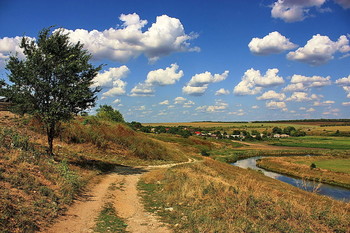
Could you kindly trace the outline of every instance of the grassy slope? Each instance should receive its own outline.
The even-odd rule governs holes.
[[[143,178],[139,188],[143,190],[143,197],[147,208],[161,216],[174,227],[175,232],[347,232],[350,225],[350,204],[346,204],[300,190],[284,183],[274,180],[254,171],[242,169],[209,159],[205,159],[204,162],[200,162],[178,166],[170,169],[147,174]]]
[[[104,122],[89,118],[88,120],[81,118],[76,119],[68,124],[64,124],[60,137],[55,140],[54,157],[48,157],[45,152],[46,146],[46,138],[39,124],[30,118],[20,118],[14,115],[1,113],[0,118],[0,232],[33,232],[49,224],[59,215],[63,213],[65,209],[84,188],[88,183],[97,182],[99,175],[111,171],[117,164],[130,165],[138,165],[157,164],[187,160],[182,152],[168,143],[156,140],[135,132],[123,125]]]
[[[320,181],[325,183],[337,185],[345,187],[350,188],[350,166],[343,166],[350,161],[349,155],[345,158],[340,158],[329,156],[305,157],[306,156],[298,157],[285,157],[277,158],[279,157],[264,158],[258,161],[257,160],[257,165],[265,169],[306,179]],[[311,170],[310,165],[315,162],[318,168],[321,163],[324,167],[324,169],[317,168]],[[341,167],[343,172],[336,171],[332,171],[330,167],[338,170],[339,165]]]

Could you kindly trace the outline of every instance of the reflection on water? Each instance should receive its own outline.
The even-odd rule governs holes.
[[[255,170],[260,170],[263,174],[267,176],[284,182],[292,185],[299,188],[309,191],[313,191],[316,189],[319,194],[329,196],[333,198],[338,200],[342,200],[348,202],[350,201],[350,190],[345,188],[340,187],[326,184],[316,183],[311,181],[307,181],[300,179],[291,177],[274,172],[268,171],[264,169],[260,168],[256,166],[256,160],[264,157],[253,157],[246,159],[240,160],[232,164],[233,165],[243,168],[249,168]]]

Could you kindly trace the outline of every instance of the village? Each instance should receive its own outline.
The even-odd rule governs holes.
[[[261,132],[254,130],[249,131],[245,129],[236,129],[231,132],[233,133],[228,133],[221,128],[206,128],[205,130],[200,128],[184,126],[173,126],[175,127],[157,126],[153,127],[149,126],[144,126],[140,123],[133,122],[129,125],[136,130],[146,133],[152,133],[157,134],[166,133],[179,135],[185,138],[192,136],[196,136],[204,138],[225,139],[245,141],[246,140],[263,140],[284,138],[293,137],[305,136],[307,134],[302,131],[289,126],[284,129],[277,127]]]

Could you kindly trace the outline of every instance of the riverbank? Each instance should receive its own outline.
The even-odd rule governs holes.
[[[265,169],[271,171],[295,177],[302,179],[315,181],[347,188],[350,188],[350,173],[335,171],[327,169],[318,168],[316,164],[316,168],[311,168],[310,165],[318,162],[315,161],[323,161],[330,160],[334,161],[335,158],[331,156],[319,156],[315,157],[309,156],[295,156],[291,157],[269,157],[263,158],[257,161],[257,166]],[[350,161],[350,158],[343,158],[341,160]]]
[[[143,177],[139,185],[146,208],[160,216],[162,220],[174,228],[174,232],[347,232],[350,222],[350,204],[334,200],[327,197],[307,192],[282,182],[278,182],[256,171],[248,169],[243,169],[207,158],[200,163],[182,165],[165,170],[148,173]]]

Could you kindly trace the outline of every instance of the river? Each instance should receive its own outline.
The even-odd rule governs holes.
[[[284,175],[274,172],[268,171],[264,169],[257,167],[256,160],[264,157],[254,157],[241,160],[231,164],[243,168],[249,168],[254,170],[258,170],[262,171],[264,175],[284,182],[292,185],[299,188],[309,191],[313,191],[317,186],[317,193],[323,195],[328,196],[334,199],[343,201],[350,202],[350,190],[342,187],[331,185],[320,183],[316,183],[311,181],[307,181],[300,179]]]

